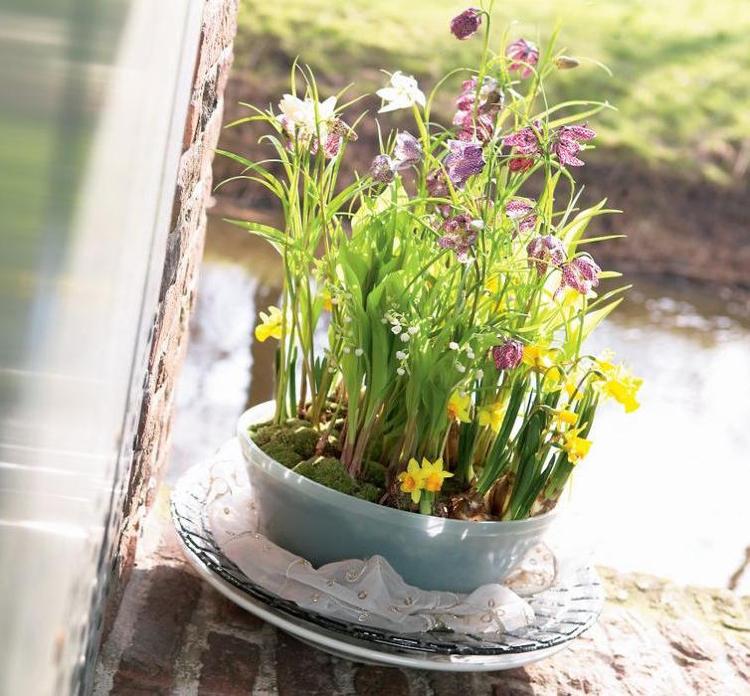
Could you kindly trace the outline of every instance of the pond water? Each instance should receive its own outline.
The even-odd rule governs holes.
[[[623,570],[639,570],[673,578],[681,583],[724,586],[743,560],[745,548],[750,544],[750,320],[742,309],[703,289],[636,279],[635,286],[619,310],[589,343],[593,352],[610,347],[644,379],[640,410],[626,416],[615,403],[601,407],[593,433],[594,447],[575,475],[569,501],[571,532],[593,550],[597,562]],[[280,264],[275,252],[234,227],[215,220],[210,226],[187,359],[178,388],[172,460],[168,475],[172,483],[182,470],[214,451],[232,432],[236,417],[246,406],[271,398],[273,345],[254,343],[252,333],[257,311],[277,301]],[[750,592],[750,580],[745,573],[738,589]]]

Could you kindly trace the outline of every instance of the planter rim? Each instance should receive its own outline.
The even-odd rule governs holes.
[[[274,478],[287,484],[294,484],[302,492],[333,505],[353,514],[365,514],[369,517],[388,517],[391,522],[397,521],[401,524],[411,526],[419,522],[430,526],[439,524],[442,531],[453,533],[459,536],[470,534],[474,536],[493,535],[497,533],[499,526],[503,526],[506,532],[527,532],[530,528],[546,526],[549,519],[558,515],[557,506],[548,512],[533,517],[517,520],[466,521],[421,514],[384,506],[337,491],[301,475],[284,466],[268,455],[253,441],[248,432],[250,426],[272,417],[275,405],[273,401],[267,401],[248,409],[239,416],[237,427],[237,434],[243,446],[253,457],[261,466],[265,472]]]

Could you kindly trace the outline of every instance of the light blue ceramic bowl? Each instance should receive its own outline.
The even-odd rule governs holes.
[[[542,538],[556,517],[556,510],[527,520],[476,522],[447,519],[388,508],[335,491],[293,472],[266,455],[250,438],[248,432],[250,426],[271,419],[273,412],[273,402],[267,402],[247,410],[238,421],[238,434],[259,511],[261,530],[273,542],[308,560],[315,566],[351,558],[366,558],[378,553],[386,558],[407,582],[426,590],[469,592],[484,584],[501,581]]]

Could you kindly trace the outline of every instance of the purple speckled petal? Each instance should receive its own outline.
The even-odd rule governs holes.
[[[495,365],[498,370],[507,370],[516,368],[521,363],[523,355],[523,345],[517,340],[511,339],[500,345],[493,347],[492,351],[492,355]]]
[[[382,154],[375,157],[372,162],[370,169],[370,174],[374,180],[384,184],[390,183],[395,177],[395,168],[392,160],[388,155]]]
[[[474,8],[469,8],[452,19],[450,25],[450,29],[453,35],[460,40],[464,40],[474,35],[480,27],[482,18],[480,9]]]
[[[449,140],[448,145],[450,153],[445,159],[445,164],[449,177],[455,186],[462,186],[471,177],[481,172],[485,166],[485,162],[480,144],[458,140]]]
[[[393,155],[395,162],[395,168],[399,170],[404,169],[417,164],[421,161],[423,152],[420,143],[413,135],[405,131],[397,134]]]

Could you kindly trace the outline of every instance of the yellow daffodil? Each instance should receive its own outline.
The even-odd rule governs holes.
[[[271,305],[268,309],[268,314],[260,311],[261,323],[255,327],[255,337],[260,342],[266,341],[269,337],[277,339],[281,339],[282,315],[280,309]]]
[[[444,470],[442,458],[438,458],[434,462],[430,463],[427,459],[423,458],[421,467],[425,492],[435,493],[441,490],[445,479],[453,476],[453,473]],[[417,462],[412,459],[411,461]]]
[[[522,359],[523,363],[538,370],[546,370],[553,365],[553,351],[539,344],[524,345]]]
[[[410,493],[413,503],[419,503],[421,497],[421,493],[424,488],[424,477],[422,469],[417,461],[412,458],[407,465],[407,470],[398,474],[398,480],[400,483],[400,490],[405,493]],[[427,462],[426,458],[423,462]]]
[[[575,307],[581,303],[583,296],[576,290],[570,287],[566,287],[558,293],[553,294],[553,300],[562,308],[568,308]]]
[[[331,294],[327,291],[323,291],[321,294],[323,309],[328,312],[332,312],[333,308],[333,303]]]
[[[575,425],[578,419],[578,415],[574,412],[566,409],[560,409],[555,415],[555,420],[557,424],[561,426],[566,425]]]
[[[499,289],[499,275],[492,275],[486,278],[484,289],[489,293],[493,295],[496,295]]]
[[[605,382],[602,388],[603,393],[617,401],[624,406],[625,412],[629,413],[638,409],[640,404],[636,397],[639,389],[642,383],[642,379],[633,377],[631,374],[619,377],[610,379]]]
[[[483,406],[479,410],[478,415],[478,419],[480,426],[489,426],[493,432],[497,433],[501,426],[505,412],[504,404],[500,401]]]
[[[449,419],[464,422],[471,422],[469,411],[471,404],[471,398],[469,394],[463,393],[456,391],[451,394],[447,406],[447,411]]]
[[[563,374],[557,366],[554,365],[545,371],[546,380],[550,380],[546,383],[549,385],[550,381],[555,383],[559,383],[563,378]]]
[[[612,398],[622,405],[627,413],[633,412],[639,408],[640,404],[637,399],[637,394],[644,380],[634,376],[622,365],[616,365],[606,359],[600,359],[595,362],[597,367],[604,375],[604,380],[600,388],[602,393],[606,396]]]
[[[576,428],[568,431],[563,434],[563,441],[562,446],[567,455],[569,460],[572,464],[576,464],[579,460],[586,456],[591,446],[592,442],[584,438],[579,437],[580,428]]]

